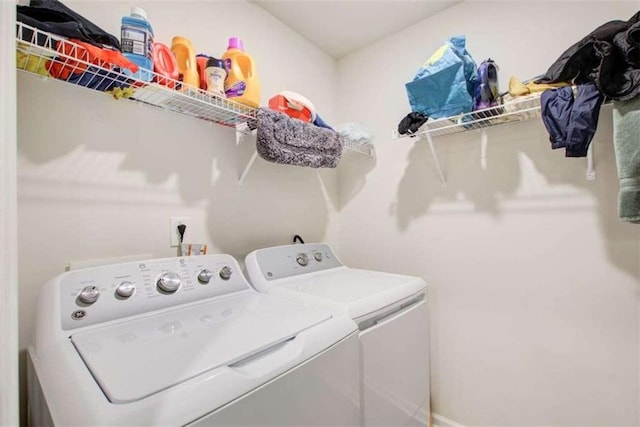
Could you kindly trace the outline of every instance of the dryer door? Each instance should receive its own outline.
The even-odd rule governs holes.
[[[428,307],[423,295],[416,298],[411,298],[406,302],[381,310],[377,313],[358,322],[361,330],[360,339],[362,354],[362,397],[364,413],[364,426],[404,426],[415,417],[412,425],[428,425],[429,401],[429,334]]]

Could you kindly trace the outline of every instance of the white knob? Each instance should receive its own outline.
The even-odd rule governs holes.
[[[308,265],[309,259],[306,253],[300,253],[296,256],[296,260],[299,265],[304,266]]]
[[[129,281],[124,281],[120,283],[116,289],[116,294],[121,297],[125,298],[129,298],[130,297],[134,294],[135,290],[135,285],[133,282]]]
[[[323,260],[323,256],[321,252],[315,252],[314,255],[314,259],[319,262],[321,262]]]
[[[165,272],[158,278],[157,285],[159,289],[165,292],[172,293],[178,290],[180,286],[181,282],[180,276],[176,273],[172,272]]]
[[[87,286],[82,289],[78,297],[81,302],[87,304],[91,304],[95,303],[98,299],[100,295],[100,290],[95,286]]]
[[[203,269],[198,275],[198,279],[201,283],[205,284],[209,283],[213,275],[211,271],[207,269]]]
[[[232,271],[230,267],[226,266],[225,266],[220,270],[219,274],[220,278],[224,280],[229,280],[232,274]]]

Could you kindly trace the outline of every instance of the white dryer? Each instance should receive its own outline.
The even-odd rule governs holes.
[[[388,426],[427,425],[429,420],[429,326],[426,283],[421,278],[349,268],[339,261],[329,246],[325,244],[303,244],[267,248],[254,251],[246,257],[245,262],[250,282],[258,291],[298,301],[304,306],[328,309],[337,314],[346,314],[358,324],[361,355],[361,364],[360,368],[363,421],[366,426]]]
[[[353,320],[323,310],[300,306],[280,298],[258,293],[245,280],[235,259],[227,255],[207,255],[120,264],[67,272],[49,281],[40,292],[35,345],[29,349],[29,416],[31,425],[251,425],[356,425],[360,423],[357,332]]]

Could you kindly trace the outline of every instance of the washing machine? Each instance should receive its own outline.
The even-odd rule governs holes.
[[[357,328],[350,318],[316,308],[304,307],[278,297],[257,293],[247,282],[234,258],[227,255],[205,255],[119,264],[66,272],[48,282],[40,292],[35,343],[28,351],[29,421],[31,425],[191,425],[279,425],[360,425]]]
[[[429,425],[429,322],[426,283],[421,278],[350,268],[343,265],[327,244],[298,244],[260,249],[249,254],[244,261],[251,284],[260,292],[297,301],[302,306],[326,309],[336,314],[346,314],[358,324],[360,348],[361,407],[363,423],[367,426],[410,426]]]

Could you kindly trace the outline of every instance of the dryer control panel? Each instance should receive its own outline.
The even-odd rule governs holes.
[[[279,246],[256,250],[248,255],[245,262],[250,274],[254,272],[259,273],[266,281],[270,281],[333,268],[339,267],[343,265],[336,257],[329,245],[325,244],[298,244],[292,245]]]
[[[59,292],[62,329],[68,330],[118,319],[152,311],[199,301],[223,295],[251,289],[234,258],[228,255],[207,255],[160,259],[104,266],[73,271],[58,276],[56,285]]]

